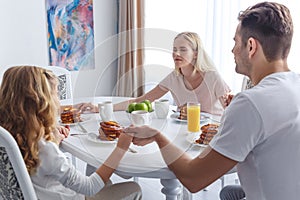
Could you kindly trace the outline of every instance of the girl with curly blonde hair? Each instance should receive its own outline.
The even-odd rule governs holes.
[[[0,125],[9,131],[13,136],[17,142],[39,199],[68,199],[72,200],[90,198],[84,196],[93,196],[92,199],[104,199],[109,197],[109,199],[141,199],[141,192],[140,188],[136,183],[132,182],[121,183],[105,186],[113,172],[128,149],[132,140],[131,136],[121,134],[115,149],[108,158],[103,165],[98,168],[92,175],[86,176],[77,171],[74,166],[70,164],[65,154],[61,152],[58,145],[69,133],[67,129],[57,129],[57,121],[58,113],[60,108],[57,89],[58,83],[57,77],[50,71],[40,67],[32,66],[16,66],[8,69],[4,74],[0,90]]]

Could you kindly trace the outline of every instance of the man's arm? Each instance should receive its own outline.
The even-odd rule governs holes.
[[[162,134],[156,130],[146,126],[141,127],[130,127],[126,129],[126,132],[135,134],[134,144],[142,146],[154,141],[158,144],[162,155],[165,162],[184,186],[191,192],[197,192],[202,189],[209,185],[219,178],[235,166],[237,162],[226,157],[212,149],[208,146],[199,156],[193,159],[187,154],[173,144]]]

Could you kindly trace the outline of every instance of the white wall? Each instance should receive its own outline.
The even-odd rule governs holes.
[[[0,35],[0,62],[1,70],[5,70],[6,66],[10,65],[21,64],[30,64],[47,65],[47,46],[46,35],[45,12],[44,5],[43,1],[28,0],[24,1],[20,0],[14,0],[8,1],[4,0],[0,0],[1,4],[0,9],[0,24],[1,28]]]
[[[94,19],[95,41],[95,60],[96,70],[83,70],[74,73],[74,97],[108,95],[113,95],[113,93],[117,77],[117,66],[116,62],[117,56],[117,12],[117,5],[116,0],[94,0]]]
[[[9,66],[23,64],[31,64],[44,66],[48,65],[47,37],[45,4],[43,0],[35,1],[37,0],[0,0],[0,25],[1,29],[0,34],[0,77]],[[94,0],[94,19],[95,41],[95,57],[96,69],[76,72],[72,72],[73,89],[74,97],[80,97],[98,95],[112,95],[116,80],[117,69],[115,61],[117,53],[117,42],[116,38],[117,24],[117,6],[116,1],[108,0]]]

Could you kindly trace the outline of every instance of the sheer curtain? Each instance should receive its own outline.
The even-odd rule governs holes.
[[[152,65],[159,65],[167,67],[173,67],[174,65],[171,54],[172,50],[172,45],[174,32],[190,31],[197,32],[204,44],[205,49],[213,60],[219,72],[230,87],[234,93],[241,91],[243,76],[236,73],[233,55],[231,52],[234,44],[233,38],[238,21],[237,18],[239,12],[256,3],[262,1],[254,0],[188,0],[184,1],[180,0],[150,0],[145,2],[145,24],[146,30],[153,29],[160,30],[162,34],[145,34],[146,47],[145,58],[145,66]],[[294,36],[293,43],[289,58],[289,65],[292,70],[300,72],[299,67],[297,68],[296,57],[297,49],[300,45],[298,30],[300,25],[300,12],[297,11],[296,0],[282,0],[277,2],[285,4],[291,11],[294,22],[295,31]],[[164,50],[158,48],[152,49],[146,41],[152,41],[156,40],[162,43],[169,42],[169,46],[164,46]],[[168,34],[173,38],[162,38],[161,35],[165,36],[166,31],[173,34]]]
[[[119,46],[118,55],[118,74],[116,90],[116,96],[123,96],[136,97],[141,95],[144,91],[143,87],[144,81],[143,65],[144,57],[143,49],[144,43],[143,45],[144,11],[144,0],[118,0],[119,10],[119,33],[118,35],[119,39],[118,48]]]

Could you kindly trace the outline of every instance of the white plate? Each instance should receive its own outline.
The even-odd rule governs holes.
[[[199,139],[201,132],[196,132],[198,133],[188,133],[186,137],[186,140],[190,143],[191,143],[196,146],[203,147],[207,147],[208,145],[196,143],[195,141],[198,139]]]
[[[80,117],[81,119],[81,121],[80,122],[70,123],[62,123],[61,119],[58,120],[60,121],[58,121],[60,125],[64,125],[62,126],[67,125],[68,125],[72,126],[78,124],[76,123],[81,123],[86,122],[92,119],[93,118],[86,116]]]
[[[185,122],[186,124],[187,120],[177,118],[181,115],[179,114],[181,113],[177,112],[172,114],[171,113],[170,118],[171,118],[176,121],[181,122]],[[202,113],[201,111],[200,118],[200,123],[203,123],[211,119],[210,115],[206,113]]]
[[[116,140],[111,141],[103,140],[100,139],[98,134],[91,132],[92,133],[88,133],[87,138],[88,140],[96,143],[107,144],[114,144],[118,141]]]

